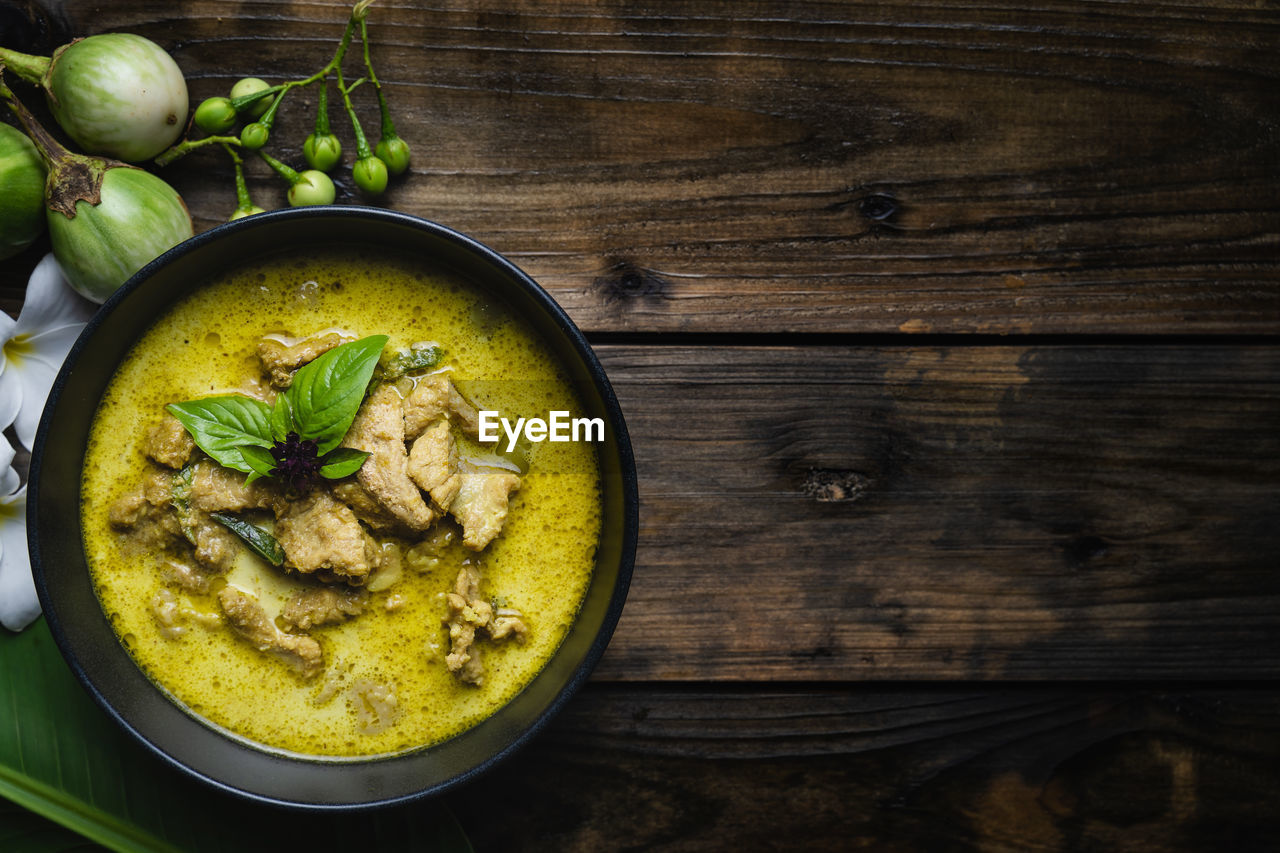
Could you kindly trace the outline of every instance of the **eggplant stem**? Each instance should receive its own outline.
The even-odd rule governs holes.
[[[263,116],[256,121],[268,129],[268,131],[272,129],[278,109],[286,94],[292,89],[305,84],[295,82],[287,82],[280,87],[280,91],[276,96]]]
[[[369,79],[376,91],[381,117],[381,138],[390,140],[397,136],[386,98],[371,61],[366,19],[362,17],[360,21],[363,56]]]
[[[180,159],[193,150],[211,144],[222,144],[226,146],[234,145],[238,147],[243,145],[238,137],[230,136],[211,136],[193,140],[185,140],[172,146],[153,159],[157,167],[164,167]]]
[[[224,147],[233,162],[235,173],[235,182],[237,201],[237,211],[251,211],[254,206],[249,193],[243,167],[243,160],[231,145],[224,143]]]
[[[308,77],[293,81],[289,81],[274,88],[279,90],[279,94],[267,112],[259,121],[270,129],[274,120],[276,109],[284,96],[290,89],[308,86],[317,81],[326,81],[329,74],[336,70],[340,73],[341,64],[350,43],[354,30],[355,19],[351,19],[347,24],[339,44],[332,58],[323,68]]]
[[[345,108],[352,123],[356,146],[357,160],[363,160],[374,156],[353,106],[349,95],[349,91],[343,84],[341,68],[339,67],[336,72],[338,90],[342,93]]]
[[[6,48],[0,48],[0,63],[26,82],[42,87],[52,62],[52,58],[26,54]]]
[[[304,181],[301,175],[295,170],[259,149],[257,153],[266,163],[292,186]]]
[[[76,204],[83,200],[93,206],[101,204],[101,187],[106,172],[113,168],[137,168],[115,160],[72,153],[52,136],[5,84],[0,79],[0,97],[5,100],[36,147],[47,167],[45,202],[48,209],[62,214],[71,220],[77,216]]]
[[[375,0],[361,0],[354,5],[339,43],[331,59],[319,70],[310,76],[276,85],[264,90],[232,100],[233,107],[238,111],[261,98],[276,94],[268,111],[257,121],[270,129],[281,101],[291,89],[307,86],[318,81],[326,88],[328,75],[336,72],[338,86],[343,95],[355,129],[357,152],[362,158],[373,155],[342,85],[341,65],[358,23],[364,39],[366,12]],[[172,147],[157,157],[154,162],[159,166],[167,165],[201,144],[228,141],[223,137],[212,137],[190,143],[184,142]],[[317,133],[321,133],[321,123],[328,131],[328,119],[326,106],[327,92],[322,90],[316,125]],[[266,155],[261,155],[270,163],[274,162],[290,172],[296,177],[298,173]],[[23,54],[13,54],[24,60],[40,60],[40,57],[28,57]],[[3,57],[13,51],[4,51],[0,56],[0,70],[3,66]],[[293,183],[298,183],[277,168],[275,169]],[[384,104],[384,127],[386,117]],[[233,143],[240,146],[239,139]],[[367,65],[367,43],[365,49]],[[352,86],[358,85],[363,79]]]
[[[374,0],[362,0],[362,3],[358,3],[348,21],[338,46],[333,56],[325,66],[311,76],[292,82],[293,86],[307,86],[319,80],[325,79],[332,72],[336,70],[340,72],[341,64],[353,36],[355,23],[359,20],[356,16],[356,10],[371,4]]]
[[[41,125],[35,117],[8,87],[0,80],[0,96],[4,99],[36,146],[48,169],[52,172],[56,164],[72,154]]]
[[[259,91],[231,99],[232,108],[239,112],[261,99],[279,92],[286,88],[282,83]]]
[[[328,79],[327,75],[320,81],[320,89],[318,95],[317,114],[314,129],[316,137],[329,136],[331,132],[327,109],[327,87]]]

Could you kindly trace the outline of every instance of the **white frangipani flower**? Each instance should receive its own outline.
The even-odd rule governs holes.
[[[21,478],[17,471],[12,467],[16,454],[16,450],[6,438],[0,436],[0,476],[0,495],[10,495],[16,492],[21,484]]]
[[[30,566],[26,528],[26,486],[18,487],[19,477],[12,467],[15,452],[8,440],[0,437],[0,464],[4,465],[0,477],[0,488],[4,489],[0,497],[0,624],[13,631],[19,631],[32,622],[40,613],[40,606],[37,598]]]
[[[96,307],[72,292],[52,253],[39,262],[28,282],[23,308],[16,321],[0,311],[0,431],[12,424],[20,443],[30,450],[51,386],[71,347]],[[26,526],[26,488],[12,464],[17,452],[7,438],[0,438],[0,625],[17,632],[29,624],[41,613],[30,566]]]
[[[22,445],[31,449],[44,405],[56,375],[82,328],[97,308],[72,291],[53,256],[49,254],[37,265],[28,282],[23,308],[16,321],[0,312],[0,340],[4,341],[0,355],[0,425],[12,424]]]

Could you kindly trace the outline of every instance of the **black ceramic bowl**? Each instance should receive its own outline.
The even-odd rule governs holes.
[[[542,288],[502,256],[457,232],[419,218],[380,209],[325,207],[275,211],[226,224],[182,243],[142,269],[109,300],[80,336],[55,382],[35,442],[28,498],[28,530],[31,559],[40,599],[56,641],[73,671],[98,703],[134,737],[165,760],[216,787],[259,801],[313,809],[342,809],[385,805],[441,792],[485,770],[523,744],[567,701],[601,656],[620,615],[630,578],[637,535],[637,500],[635,470],[625,424],[609,382],[581,333]],[[444,743],[395,757],[337,761],[290,756],[247,745],[185,711],[148,680],[115,636],[92,588],[82,547],[80,523],[80,472],[92,417],[107,383],[129,348],[168,306],[222,271],[285,248],[343,244],[415,254],[430,264],[445,268],[507,302],[538,330],[579,386],[588,416],[604,418],[607,436],[599,451],[603,492],[602,535],[594,575],[581,610],[558,652],[523,691],[488,719]]]

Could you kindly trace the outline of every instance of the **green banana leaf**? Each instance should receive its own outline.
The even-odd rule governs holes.
[[[103,850],[101,846],[89,841],[85,838],[6,800],[0,799],[0,850],[28,853],[90,853]]]
[[[0,803],[0,851],[71,851],[96,849],[84,839],[117,851],[173,851],[191,853],[300,849],[423,850],[469,853],[473,848],[447,808],[435,802],[346,815],[292,813],[247,802],[210,789],[160,762],[119,729],[84,692],[61,657],[43,618],[18,635],[0,632],[0,796],[22,808]]]

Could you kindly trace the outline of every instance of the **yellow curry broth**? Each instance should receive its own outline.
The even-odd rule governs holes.
[[[600,525],[599,486],[595,455],[590,443],[544,443],[528,446],[529,469],[512,499],[503,534],[480,553],[483,598],[499,597],[522,612],[530,630],[524,644],[478,642],[486,673],[482,687],[461,684],[446,669],[445,591],[451,590],[462,560],[473,555],[455,540],[433,567],[421,572],[406,567],[399,583],[372,595],[364,614],[345,624],[311,629],[324,650],[326,672],[307,682],[224,627],[207,628],[188,618],[185,633],[171,640],[161,636],[149,604],[163,585],[164,553],[139,551],[134,540],[109,528],[110,505],[139,483],[151,466],[141,451],[143,438],[168,403],[229,392],[251,393],[259,373],[255,345],[266,332],[303,336],[331,327],[362,336],[388,333],[393,348],[427,340],[443,345],[453,375],[477,405],[515,416],[544,416],[553,407],[582,412],[564,375],[533,333],[485,297],[447,278],[426,274],[409,262],[352,253],[317,252],[305,259],[281,258],[220,279],[172,309],[140,340],[112,380],[95,417],[83,477],[83,522],[89,566],[101,601],[122,641],[150,678],[195,713],[253,742],[292,752],[332,756],[386,754],[437,743],[479,722],[516,694],[534,676],[561,643],[588,585]],[[350,684],[363,680],[393,685],[399,716],[393,725],[377,733],[363,733]],[[247,555],[226,581],[253,592],[273,617],[294,582]],[[217,614],[216,599],[172,589],[180,604],[198,614]],[[398,594],[404,606],[389,613],[383,603]],[[336,696],[322,703],[329,680]]]

